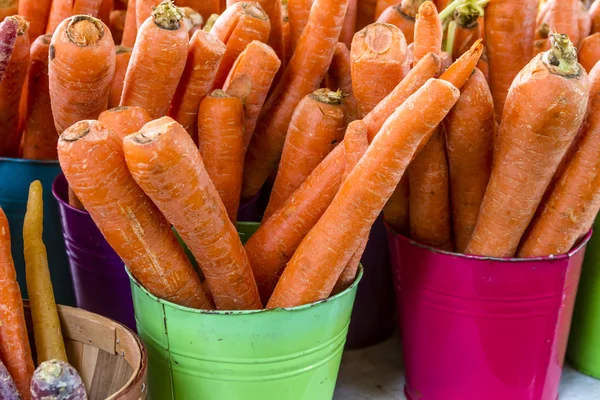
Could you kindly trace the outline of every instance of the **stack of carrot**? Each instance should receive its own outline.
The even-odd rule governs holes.
[[[193,308],[250,309],[298,306],[319,300],[345,289],[354,281],[372,224],[382,211],[391,228],[421,243],[449,251],[499,257],[543,256],[567,252],[590,227],[600,207],[599,142],[594,136],[600,126],[595,116],[600,49],[595,42],[600,30],[600,0],[588,10],[580,0],[457,0],[451,1],[385,0],[188,1],[131,0],[114,11],[112,1],[53,0],[37,32],[53,34],[35,39],[33,48],[48,51],[47,80],[43,63],[35,69],[33,50],[26,97],[15,110],[30,110],[18,125],[26,130],[20,149],[25,156],[28,143],[43,143],[40,125],[28,123],[35,116],[53,119],[53,136],[58,132],[58,159],[72,191],[72,205],[85,208],[136,278],[154,295]],[[255,197],[267,182],[273,186],[260,229],[242,246],[234,224],[240,202]],[[10,77],[11,66],[27,25],[21,17],[7,17],[2,26],[3,49],[13,53],[0,86]],[[198,271],[191,265],[172,228],[179,234],[199,264]],[[19,129],[5,143],[19,143]],[[96,8],[80,15],[92,2]],[[30,129],[38,139],[27,140]]]

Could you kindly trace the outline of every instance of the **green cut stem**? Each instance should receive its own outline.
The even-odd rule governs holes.
[[[557,34],[550,32],[549,37],[551,48],[545,54],[546,60],[549,64],[555,67],[562,75],[576,75],[580,72],[577,56],[577,51],[567,35],[563,34]]]

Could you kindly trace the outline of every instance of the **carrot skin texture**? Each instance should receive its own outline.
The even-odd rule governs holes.
[[[492,161],[495,124],[493,102],[488,85],[482,72],[477,69],[462,89],[461,97],[445,119],[446,137],[446,145],[449,164],[453,235],[457,252],[463,253],[473,232],[478,216],[481,203],[490,177]]]
[[[136,0],[136,25],[138,32],[141,27],[148,18],[150,18],[153,10],[152,8],[158,6],[162,0]]]
[[[23,400],[31,399],[29,392],[29,384],[34,371],[34,367],[24,315],[22,298],[17,279],[11,251],[11,242],[8,221],[4,212],[0,207],[0,299],[0,319],[2,323],[2,329],[0,329],[0,357],[14,381]]]
[[[430,80],[400,107],[388,119],[365,154],[344,182],[332,203],[301,243],[280,278],[266,308],[290,307],[311,303],[329,296],[343,269],[364,239],[400,180],[419,145],[443,119],[459,97],[459,91],[449,83],[439,80]]]
[[[384,217],[385,222],[397,233],[409,237],[410,233],[409,195],[410,193],[409,174],[405,173],[388,201],[383,209]]]
[[[288,16],[290,24],[291,44],[291,51],[288,56],[288,60],[291,58],[298,42],[307,23],[311,8],[315,0],[288,0]]]
[[[75,192],[110,245],[123,260],[133,274],[152,294],[177,304],[194,308],[207,309],[213,308],[202,289],[200,280],[171,229],[170,225],[154,204],[138,186],[128,171],[123,152],[121,139],[100,122],[87,120],[76,123],[60,136],[58,148],[60,165],[70,186]],[[105,179],[110,175],[110,183]]]
[[[413,53],[415,61],[418,61],[428,53],[431,52],[441,55],[442,39],[443,37],[441,21],[438,15],[435,5],[430,1],[425,1],[419,8],[419,12],[417,16],[415,24],[414,41]]]
[[[197,138],[196,127],[198,112],[202,99],[210,93],[218,69],[225,52],[225,45],[219,40],[209,33],[200,30],[195,32],[190,40],[186,63],[176,91],[170,106],[169,115],[181,124],[193,138]]]
[[[237,97],[241,100],[244,107],[245,122],[244,143],[245,150],[247,148],[253,135],[258,117],[266,99],[270,88],[281,66],[281,62],[271,47],[259,41],[252,41],[240,55],[231,69],[223,87],[223,89],[228,95]]]
[[[48,264],[46,249],[42,239],[43,223],[43,211],[42,186],[40,181],[33,181],[29,189],[29,196],[23,226],[23,233],[24,253],[26,268],[26,281],[29,297],[38,364],[52,359],[67,362],[67,356],[54,296]]]
[[[361,30],[368,25],[372,23],[376,20],[375,16],[377,0],[357,0],[357,18],[356,29],[357,31]]]
[[[108,25],[114,40],[115,44],[121,44],[126,20],[126,10],[115,10],[110,13]]]
[[[167,115],[171,101],[176,91],[179,80],[184,70],[187,57],[189,36],[183,23],[178,21],[173,23],[175,29],[165,29],[156,24],[154,18],[150,17],[140,26],[125,78],[120,106],[139,106],[145,108],[153,119]]]
[[[354,36],[351,51],[351,67],[353,92],[358,104],[360,116],[364,116],[368,113],[384,98],[388,95],[407,74],[410,69],[407,46],[401,31],[393,25],[376,23],[368,26]]]
[[[376,5],[374,17],[376,21],[386,9],[393,6],[400,5],[402,1],[400,0],[377,0]]]
[[[46,28],[46,33],[53,33],[58,27],[64,19],[77,15],[88,15],[93,17],[97,17],[101,6],[102,0],[52,0],[50,11]]]
[[[212,15],[224,11],[220,9],[220,4],[219,0],[182,0],[177,2],[177,5],[181,7],[189,7],[195,10],[201,14],[205,21]]]
[[[19,17],[8,17],[11,18],[19,18],[19,28],[11,58],[8,64],[3,78],[0,84],[0,156],[9,157],[16,157],[19,151],[19,147],[21,140],[21,131],[19,130],[20,116],[20,104],[23,91],[23,86],[27,78],[27,72],[30,60],[30,47],[26,24],[23,18]]]
[[[319,89],[306,97],[299,103],[292,117],[287,133],[280,163],[268,205],[264,213],[264,220],[268,219],[274,212],[280,208],[316,167],[342,139],[346,128],[346,109],[340,94],[324,89]]]
[[[547,23],[551,30],[561,34],[567,34],[572,42],[577,45],[579,42],[579,20],[580,0],[555,0],[549,2],[547,11],[544,17],[543,22]],[[548,39],[540,36],[540,30],[537,29],[535,39]],[[550,49],[550,42],[547,40],[543,48],[544,51]]]
[[[50,11],[52,0],[19,0],[18,14],[24,17],[30,24],[28,32],[30,42],[33,42],[38,37],[46,32],[46,26]]]
[[[387,8],[379,17],[377,20],[378,23],[387,23],[395,26],[399,28],[403,33],[405,37],[406,41],[408,45],[412,44],[414,41],[415,15],[411,16],[405,14],[402,10],[400,5],[396,5]]]
[[[0,23],[0,81],[2,80],[9,64],[15,47],[19,26],[18,21],[14,18],[8,18],[1,22]]]
[[[133,106],[135,107],[118,107],[109,109],[100,114],[98,118],[98,121],[106,126],[111,132],[115,136],[119,138],[121,142],[127,136],[137,132],[147,123],[152,120],[144,108]]]
[[[595,0],[590,7],[589,12],[590,17],[592,22],[591,30],[591,34],[595,33],[600,32],[600,1]]]
[[[58,134],[54,125],[50,102],[48,68],[49,48],[52,35],[44,35],[39,37],[31,44],[30,55],[31,62],[29,67],[26,97],[27,103],[23,136],[22,156],[26,159],[49,160],[57,160],[57,148]]]
[[[127,47],[133,47],[135,43],[137,34],[136,4],[137,0],[128,0],[126,16],[121,45]]]
[[[262,222],[258,229],[250,238],[244,247],[249,259],[258,286],[262,301],[266,304],[274,289],[279,278],[287,263],[292,257],[302,240],[323,214],[336,194],[342,181],[347,162],[346,160],[344,146],[340,144],[323,160],[284,204],[281,208],[274,213],[270,218]]]
[[[97,118],[99,114],[107,108],[109,92],[115,69],[115,48],[109,29],[99,20],[88,17],[74,17],[61,22],[52,38],[50,46],[49,69],[49,86],[51,103],[55,126],[59,134],[80,120]],[[79,27],[92,30],[97,36],[97,41],[94,45],[82,46],[71,40],[66,32],[76,32]],[[80,41],[87,41],[86,37],[82,37]],[[90,61],[83,64],[84,59]]]
[[[578,28],[579,34],[578,38],[579,38],[578,46],[580,46],[583,39],[590,35],[592,27],[592,20],[590,15],[586,6],[583,2],[579,2],[580,8],[578,14]]]
[[[520,240],[535,213],[544,193],[584,118],[589,90],[587,75],[580,66],[577,75],[565,77],[558,74],[555,68],[544,61],[549,52],[537,55],[516,77],[507,98],[506,107],[495,146],[494,162],[489,183],[484,196],[476,226],[466,250],[467,254],[501,257],[512,257],[515,253]]]
[[[579,48],[578,57],[579,61],[588,73],[593,69],[596,64],[600,59],[600,33],[595,33],[583,39]]]
[[[256,129],[246,155],[244,170],[244,180],[242,192],[242,198],[249,198],[255,195],[276,167],[282,152],[286,132],[294,110],[302,98],[318,88],[326,73],[332,59],[335,47],[338,41],[346,11],[348,0],[316,0],[312,8],[307,25],[300,38],[296,49],[284,74],[263,108],[258,120]]]
[[[501,120],[504,104],[511,84],[519,72],[531,60],[533,49],[535,23],[538,7],[538,0],[490,0],[485,11],[485,39],[490,71],[490,86],[494,100],[497,121]]]
[[[209,285],[217,308],[223,310],[258,309],[263,308],[249,262],[234,225],[229,219],[224,205],[204,166],[200,155],[193,141],[184,129],[175,121],[168,117],[164,117],[146,124],[138,134],[128,136],[124,141],[123,146],[129,170],[137,183],[150,197],[178,232],[198,262]],[[174,197],[174,189],[181,194]]]
[[[334,85],[333,90],[341,90],[345,96],[344,100],[346,107],[347,121],[351,122],[359,118],[357,102],[353,92],[352,83],[350,52],[349,48],[345,44],[340,42],[336,45],[333,57],[328,72],[328,74]]]
[[[241,189],[243,161],[245,149],[244,144],[244,111],[242,103],[239,98],[226,95],[223,91],[216,91],[203,99],[200,105],[198,113],[198,140],[200,152],[204,166],[218,193],[226,209],[230,220],[235,224],[239,206]]]
[[[348,49],[350,49],[353,37],[356,31],[357,11],[357,4],[358,0],[349,0],[347,9],[346,14],[340,35],[339,41],[343,43]]]
[[[257,40],[266,43],[271,33],[271,24],[265,11],[257,2],[242,2],[231,5],[217,20],[209,32],[225,44],[226,49],[215,77],[213,88],[222,88],[228,75],[230,70],[238,57],[250,42]]]
[[[132,52],[132,48],[126,48],[121,46],[117,46],[115,56],[115,72],[111,83],[108,104],[108,108],[113,108],[119,106],[121,99],[126,74],[131,58]]]

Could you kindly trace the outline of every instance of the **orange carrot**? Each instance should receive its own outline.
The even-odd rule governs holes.
[[[353,37],[356,31],[357,9],[357,0],[349,0],[347,9],[346,14],[340,35],[339,41],[343,43],[349,49],[350,49]]]
[[[421,142],[427,140],[433,127],[440,123],[459,97],[459,91],[448,82],[433,79],[428,82],[395,111],[382,128],[365,154],[343,183],[332,203],[301,243],[282,274],[266,308],[291,307],[311,303],[328,297],[345,266],[363,241],[381,210],[398,184]]]
[[[127,136],[137,132],[147,123],[151,120],[150,116],[148,114],[142,107],[117,107],[109,109],[101,113],[98,118],[98,121],[106,126],[111,132],[111,133],[122,141]]]
[[[413,53],[415,61],[418,61],[429,52],[433,52],[439,55],[441,54],[442,41],[443,35],[441,22],[434,4],[430,1],[425,1],[419,8],[415,24]]]
[[[578,23],[578,31],[579,35],[578,36],[579,40],[578,44],[580,45],[583,39],[590,35],[592,27],[592,20],[590,15],[586,6],[583,2],[579,2]]]
[[[439,15],[447,32],[445,50],[455,59],[461,56],[465,52],[478,40],[483,38],[484,34],[483,18],[485,6],[489,0],[458,0],[453,2]]]
[[[120,106],[139,106],[145,108],[152,118],[158,118],[167,114],[172,99],[175,93],[186,63],[189,37],[184,25],[180,21],[182,17],[180,10],[169,1],[163,1],[152,13],[152,15],[139,29],[125,78]]]
[[[110,85],[113,78],[115,67],[115,48],[109,29],[98,19],[88,16],[75,16],[65,20],[58,26],[50,44],[49,67],[49,89],[54,123],[59,134],[74,123],[84,119],[94,119],[107,108]]]
[[[22,150],[24,159],[57,160],[57,148],[58,134],[54,125],[50,103],[48,69],[49,48],[52,35],[44,35],[39,37],[31,44],[30,55],[31,62],[29,67],[26,100],[27,105],[25,119]]]
[[[204,21],[200,13],[193,9],[189,7],[180,7],[181,12],[182,10],[183,16],[182,21],[185,25],[188,33],[190,37],[198,30],[202,29]]]
[[[292,52],[291,24],[289,19],[288,6],[287,0],[282,0],[282,15],[283,21],[282,32],[283,40],[285,48],[286,59],[291,58]]]
[[[282,26],[283,22],[281,4],[281,0],[256,0],[259,5],[261,6],[268,17],[270,25],[270,32],[267,43],[274,51],[284,65],[287,56],[284,51],[283,36],[283,30]],[[236,3],[241,2],[245,0],[227,0],[227,4],[229,7]]]
[[[1,4],[0,5],[0,22],[4,20],[6,17],[10,16],[17,15],[19,6],[19,0],[6,0]]]
[[[410,69],[407,46],[401,31],[397,27],[387,24],[375,23],[368,26],[354,36],[351,51],[351,64],[353,92],[358,104],[360,116],[364,116],[372,110],[381,100],[386,97],[406,75]]]
[[[123,30],[123,34],[121,44],[126,47],[133,47],[135,43],[137,34],[137,29],[136,6],[137,0],[128,0],[126,16],[125,23]]]
[[[547,39],[544,45],[540,46],[543,51],[549,50],[550,46],[547,33],[544,35],[546,29],[541,26],[547,26],[551,30],[563,34],[567,34],[573,43],[579,44],[579,20],[580,0],[554,0],[549,2],[548,8],[542,23],[536,31],[535,40]]]
[[[368,25],[376,21],[375,15],[376,7],[377,0],[357,0],[357,18],[356,29],[357,31],[361,30]]]
[[[452,0],[435,0],[435,3],[439,12],[440,12],[445,9]]]
[[[46,33],[53,33],[65,19],[77,15],[88,15],[96,18],[98,15],[102,0],[52,0],[52,2],[46,26]]]
[[[394,6],[399,5],[403,2],[400,0],[377,0],[376,2],[375,15],[374,17],[376,21],[384,11],[388,8]]]
[[[358,107],[356,99],[353,92],[352,85],[350,54],[348,47],[343,43],[338,43],[335,48],[334,54],[328,72],[328,74],[332,81],[333,85],[332,89],[341,90],[345,96],[344,101],[346,105],[346,111],[348,122],[351,122],[359,118]]]
[[[383,209],[384,217],[385,222],[397,233],[408,237],[410,234],[410,219],[409,208],[410,186],[407,172],[405,173],[388,201]]]
[[[198,143],[204,166],[220,197],[226,209],[230,220],[235,224],[240,200],[243,160],[245,150],[243,141],[244,131],[244,110],[241,100],[236,97],[230,96],[221,90],[216,90],[203,99],[200,105],[198,113]]]
[[[490,86],[493,96],[497,121],[501,120],[505,100],[510,86],[516,76],[529,61],[532,55],[533,48],[536,14],[538,10],[538,0],[490,0],[486,8],[485,17],[485,39],[490,71]]]
[[[153,203],[140,189],[129,173],[123,154],[121,139],[100,122],[85,120],[77,123],[65,131],[59,138],[58,150],[60,165],[70,186],[75,192],[110,245],[123,260],[135,277],[154,295],[184,306],[203,309],[213,308],[202,288],[199,278],[171,229],[170,225]]]
[[[114,4],[114,0],[101,0],[101,3],[99,7],[97,16],[105,25],[109,25],[110,23],[110,16],[112,9],[113,11]]]
[[[225,47],[223,43],[212,35],[201,30],[195,32],[190,40],[186,63],[174,96],[170,106],[169,115],[181,124],[193,138],[197,138],[196,125],[199,107],[202,100],[211,91],[218,68],[225,53]]]
[[[592,69],[600,59],[600,33],[595,33],[585,38],[581,43],[578,53],[578,58],[581,65],[585,68],[587,72],[590,72]]]
[[[228,7],[226,11],[218,18],[210,31],[213,35],[224,43],[226,47],[225,53],[223,57],[215,78],[213,88],[222,88],[227,76],[235,61],[250,42],[257,40],[266,43],[271,31],[271,26],[268,16],[261,6],[255,2],[240,2]]]
[[[132,49],[120,45],[115,48],[115,72],[111,84],[108,103],[108,108],[112,108],[117,107],[120,103],[125,77],[132,54]]]
[[[345,156],[344,146],[338,145],[314,170],[278,211],[260,225],[258,229],[250,238],[244,246],[255,276],[262,301],[266,304],[284,268],[303,239],[325,211],[340,187],[347,162]]]
[[[590,74],[590,100],[587,113],[588,119],[581,137],[576,144],[573,156],[568,160],[562,173],[558,176],[558,180],[551,185],[546,196],[546,201],[541,204],[526,234],[523,239],[517,255],[521,257],[543,257],[563,254],[569,251],[579,238],[590,229],[600,208],[600,142],[598,134],[600,130],[600,115],[598,111],[600,104],[600,66],[596,66]]]
[[[303,99],[296,108],[292,117],[286,137],[281,159],[269,202],[262,219],[267,220],[274,212],[278,210],[314,169],[343,137],[346,126],[346,112],[342,93],[329,91],[328,89],[319,89]]]
[[[288,60],[291,58],[298,42],[308,21],[311,8],[315,0],[288,0],[288,16],[290,24],[291,38],[291,51],[288,56]]]
[[[24,314],[22,299],[11,251],[11,237],[7,218],[4,212],[0,207],[0,277],[0,299],[0,319],[2,323],[2,329],[0,329],[0,357],[14,381],[23,400],[30,399],[29,387],[34,368]]]
[[[460,99],[448,115],[445,121],[446,133],[446,143],[450,175],[450,188],[452,211],[452,222],[456,252],[463,253],[468,243],[476,223],[479,210],[490,176],[492,159],[494,135],[494,113],[493,102],[488,85],[482,72],[476,69],[463,88]]]
[[[110,13],[109,19],[109,23],[108,25],[114,40],[115,44],[122,43],[123,33],[124,29],[126,20],[126,11],[122,10],[115,10]]]
[[[30,42],[33,42],[38,36],[43,35],[46,31],[46,26],[50,12],[52,0],[19,0],[18,5],[18,14],[24,17],[30,24],[28,32]]]
[[[388,23],[397,26],[404,34],[407,44],[411,44],[414,40],[414,32],[415,22],[419,7],[426,1],[424,0],[402,0],[402,2],[395,6],[389,7],[383,12],[377,20],[377,22],[384,23]]]
[[[221,9],[220,0],[178,0],[177,5],[181,7],[188,7],[193,9],[200,13],[205,20],[208,19],[211,14],[215,14],[224,11],[224,9]]]
[[[589,14],[592,22],[591,33],[596,33],[600,32],[600,1],[596,0],[592,4],[589,10]]]
[[[466,250],[468,254],[502,257],[512,257],[515,253],[520,240],[535,213],[544,193],[584,118],[589,90],[587,75],[577,62],[576,51],[566,35],[551,35],[552,49],[535,57],[519,74],[513,83],[506,102],[506,108],[495,147],[494,162],[489,183],[484,196],[475,228]]]
[[[237,97],[241,100],[244,107],[245,122],[244,139],[244,148],[247,148],[254,132],[259,113],[263,106],[272,83],[281,65],[281,61],[270,46],[258,41],[252,41],[240,55],[232,67],[223,87],[223,89],[228,95]]]
[[[484,49],[479,60],[477,64],[477,68],[482,72],[488,83],[488,85],[490,84],[489,71],[489,65],[487,56],[485,48]]]
[[[235,227],[228,218],[226,210],[202,162],[201,156],[189,135],[177,122],[168,117],[164,117],[146,124],[138,134],[128,136],[124,141],[123,146],[129,171],[139,185],[150,197],[175,228],[198,262],[209,285],[217,308],[224,310],[251,309],[258,309],[262,306],[249,262]]]
[[[154,7],[158,6],[161,2],[161,0],[136,0],[136,14],[135,12],[136,20],[136,25],[138,32],[141,27],[147,19],[151,17],[153,12]]]
[[[262,186],[268,177],[275,169],[281,154],[288,126],[295,108],[302,98],[318,88],[326,73],[333,56],[334,50],[338,40],[346,10],[348,0],[316,0],[310,14],[308,23],[285,72],[274,91],[264,106],[258,121],[256,129],[246,155],[244,171],[244,180],[242,192],[242,198],[248,198],[254,196]]]
[[[1,82],[0,83],[0,156],[9,157],[16,157],[18,152],[21,139],[21,133],[19,129],[19,111],[23,85],[27,78],[27,72],[30,60],[29,45],[29,41],[27,33],[28,24],[25,19],[19,16],[10,16],[5,19],[14,19],[18,24],[17,35],[13,51]]]

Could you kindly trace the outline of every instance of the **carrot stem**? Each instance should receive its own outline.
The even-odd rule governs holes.
[[[559,72],[563,75],[573,75],[579,73],[579,66],[577,56],[577,50],[573,45],[567,35],[563,34],[550,33],[549,36],[551,47],[550,51],[544,54],[545,61],[549,64],[556,67]]]
[[[169,1],[163,1],[157,6],[152,8],[153,10],[151,14],[154,18],[154,22],[160,27],[164,29],[171,30],[177,30],[180,25],[180,21],[184,16],[184,15],[179,7],[175,7],[173,2]]]

